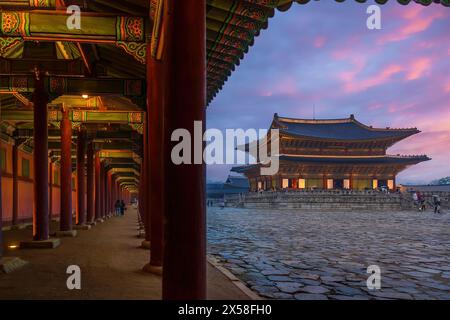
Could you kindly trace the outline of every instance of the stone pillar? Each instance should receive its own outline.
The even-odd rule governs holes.
[[[34,170],[34,190],[35,208],[33,216],[33,239],[37,241],[49,240],[49,216],[48,177],[48,124],[47,120],[48,116],[47,104],[49,99],[44,84],[44,73],[36,70],[35,75],[35,87],[33,96],[34,114],[34,134],[33,138],[34,144],[33,158]]]
[[[102,217],[101,192],[101,187],[100,170],[101,163],[99,153],[98,151],[95,155],[95,220],[97,221],[101,221]]]
[[[13,203],[12,204],[12,223],[15,227],[19,222],[18,207],[18,147],[16,144],[13,146],[12,153],[12,199]]]
[[[87,157],[87,223],[91,225],[94,221],[95,209],[95,194],[94,165],[94,149],[93,142],[88,144]]]
[[[72,230],[72,153],[72,124],[69,118],[69,110],[64,106],[61,111],[62,115],[61,126],[61,150],[60,173],[60,231],[67,232]],[[79,187],[77,186],[77,192]]]
[[[86,136],[84,130],[80,129],[78,133],[77,146],[77,225],[86,225],[86,205],[85,198],[86,194],[85,185],[85,158]]]
[[[206,167],[202,160],[200,164],[187,164],[175,165],[170,159],[171,149],[177,142],[170,142],[165,148],[165,152],[161,154],[164,158],[166,165],[164,172],[165,183],[164,234],[165,240],[163,266],[163,299],[172,300],[179,300],[206,299],[206,209],[205,195]],[[202,135],[205,129],[206,79],[206,32],[206,0],[184,1],[178,1],[170,0],[165,3],[169,6],[164,19],[164,23],[167,27],[164,33],[168,35],[168,52],[165,53],[169,69],[167,73],[167,93],[164,98],[164,136],[159,138],[169,142],[173,131],[180,128],[187,129],[194,138],[194,121],[203,121]],[[177,201],[173,201],[172,195],[177,197]]]

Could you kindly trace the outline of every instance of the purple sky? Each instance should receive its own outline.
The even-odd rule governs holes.
[[[354,113],[358,120],[366,124],[381,127],[416,127],[423,132],[399,143],[389,150],[389,154],[427,154],[433,160],[412,167],[401,173],[398,178],[399,182],[427,183],[434,179],[450,175],[450,10],[439,4],[426,7],[413,3],[407,6],[399,5],[395,0],[381,6],[382,30],[369,30],[366,26],[368,4],[359,4],[354,1],[339,3],[332,1],[320,1],[302,5],[294,4],[288,12],[279,12],[270,20],[268,29],[263,31],[216,98],[210,105],[207,112],[207,127],[220,129],[233,128],[269,128],[274,112],[287,117],[312,118],[314,104],[316,118],[344,118]],[[231,166],[223,165],[208,166],[208,180],[220,181],[226,179]]]

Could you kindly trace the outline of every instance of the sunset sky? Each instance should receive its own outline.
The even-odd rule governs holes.
[[[270,20],[268,29],[261,32],[254,45],[207,110],[207,127],[221,129],[246,128],[268,128],[275,113],[288,117],[312,118],[314,104],[316,118],[345,118],[354,113],[356,119],[366,124],[381,127],[416,127],[423,132],[399,143],[389,150],[388,154],[427,154],[433,160],[412,167],[401,173],[398,178],[399,183],[428,183],[432,180],[450,175],[450,10],[439,4],[426,7],[413,3],[405,7],[392,0],[381,7],[382,30],[369,30],[366,26],[368,3],[360,4],[354,1],[339,3],[332,1],[313,1],[306,5],[293,5],[288,12],[279,12]],[[230,165],[208,165],[208,181],[223,181],[229,173]]]

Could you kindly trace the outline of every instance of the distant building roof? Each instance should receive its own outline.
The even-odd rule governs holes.
[[[207,194],[209,198],[219,198],[224,196],[224,194],[235,194],[244,193],[249,191],[249,183],[247,178],[245,177],[233,176],[229,176],[225,183],[207,183]]]
[[[234,188],[249,188],[249,182],[247,178],[246,177],[234,176],[233,176],[229,175],[224,185],[225,187]]]
[[[396,129],[386,128],[374,128],[363,124],[356,120],[352,114],[349,118],[341,119],[323,119],[319,120],[303,119],[299,119],[280,117],[275,113],[273,121],[272,128],[278,128],[281,133],[301,137],[338,140],[362,140],[395,139],[402,139],[420,132],[417,128]]]

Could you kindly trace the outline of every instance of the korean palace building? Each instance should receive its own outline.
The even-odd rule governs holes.
[[[249,179],[250,191],[289,189],[350,189],[359,190],[376,189],[380,187],[386,187],[391,190],[396,190],[396,178],[397,174],[410,166],[431,159],[424,155],[414,156],[387,155],[387,149],[402,140],[420,132],[417,128],[398,129],[384,128],[374,128],[357,121],[353,115],[345,119],[331,119],[323,120],[297,119],[281,117],[275,113],[270,129],[279,129],[279,168],[278,173],[272,176],[260,175],[261,163],[232,168],[232,171],[243,174]]]

